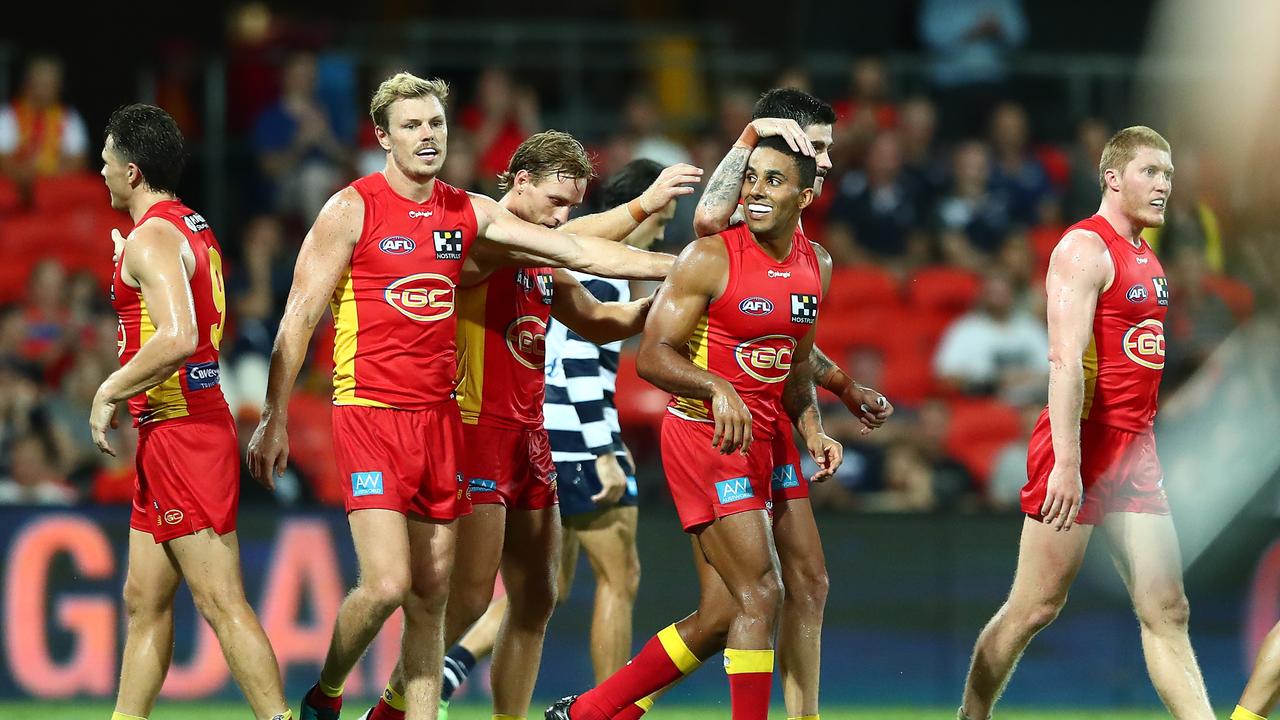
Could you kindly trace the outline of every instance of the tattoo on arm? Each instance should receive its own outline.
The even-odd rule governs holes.
[[[743,176],[750,153],[749,149],[735,146],[725,156],[709,180],[700,201],[702,207],[713,212],[734,201],[740,196]]]
[[[811,414],[813,420],[820,422],[820,416],[818,411],[813,369],[812,356],[809,360],[793,367],[784,387],[782,401],[789,418],[799,427],[802,420]]]
[[[809,365],[811,369],[812,384],[815,386],[825,386],[825,382],[834,370],[838,369],[836,363],[826,356],[816,344],[812,349],[809,358]]]

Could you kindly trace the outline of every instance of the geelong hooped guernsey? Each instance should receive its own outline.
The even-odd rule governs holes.
[[[457,336],[459,361],[457,395],[463,422],[512,429],[534,429],[542,427],[543,419],[545,343],[553,296],[553,270],[549,268],[502,268],[493,273],[484,283],[459,290]]]
[[[1143,238],[1137,247],[1119,235],[1105,218],[1095,215],[1069,228],[1067,232],[1081,228],[1098,234],[1107,246],[1115,271],[1113,283],[1098,299],[1090,342],[1083,356],[1084,381],[1085,387],[1082,418],[1128,431],[1143,432],[1151,429],[1158,407],[1158,389],[1165,361],[1164,320],[1168,310],[1169,288],[1161,263]]]
[[[198,338],[196,350],[173,375],[154,387],[131,398],[128,405],[137,425],[178,418],[196,418],[229,411],[219,383],[219,348],[226,322],[226,299],[220,246],[204,218],[177,200],[157,202],[137,221],[136,228],[152,218],[160,218],[170,223],[182,233],[195,258],[194,272],[189,280],[194,306]],[[125,284],[121,276],[127,245],[115,264],[111,289],[111,302],[118,315],[117,347],[121,365],[127,363],[155,333],[156,329],[140,289]]]
[[[468,194],[437,179],[430,198],[420,204],[396,194],[381,172],[362,177],[351,184],[361,195],[365,207],[362,233],[353,251],[350,267],[336,286],[331,302],[336,331],[334,354],[334,404],[420,411],[452,398],[456,369],[456,291],[463,261],[476,235],[477,223]]]
[[[734,225],[719,234],[727,248],[729,271],[724,293],[710,304],[687,343],[686,355],[697,366],[729,381],[750,410],[756,439],[772,438],[783,411],[781,404],[783,387],[790,370],[794,348],[815,324],[822,295],[820,270],[814,248],[798,228],[793,236],[791,253],[779,263],[767,255],[744,224]],[[714,420],[709,401],[675,396],[667,409],[683,418],[708,422]]]

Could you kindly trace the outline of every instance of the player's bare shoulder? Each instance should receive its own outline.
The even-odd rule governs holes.
[[[675,261],[667,281],[668,285],[677,283],[686,288],[715,297],[724,291],[729,273],[729,262],[727,246],[721,234],[717,234],[701,237],[689,243],[681,252]]]
[[[1050,257],[1049,270],[1050,279],[1056,279],[1072,284],[1094,285],[1101,289],[1109,287],[1114,275],[1114,268],[1107,245],[1101,236],[1093,231],[1081,228],[1076,228],[1065,234],[1055,247]]]
[[[124,261],[122,265],[122,275],[128,285],[137,286],[137,277],[145,271],[148,265],[157,261],[161,255],[172,257],[172,253],[177,253],[182,260],[186,274],[190,277],[195,267],[195,257],[184,235],[169,221],[161,217],[151,217],[133,229],[125,239],[124,246]]]
[[[354,246],[362,233],[365,220],[365,199],[354,186],[347,186],[332,195],[318,213],[310,235],[317,236],[329,241],[344,241]]]

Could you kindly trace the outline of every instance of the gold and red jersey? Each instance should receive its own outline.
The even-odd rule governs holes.
[[[791,252],[781,261],[773,260],[759,245],[744,222],[730,227],[719,234],[726,247],[729,265],[725,291],[708,306],[687,343],[686,354],[694,364],[730,382],[752,414],[753,433],[759,440],[773,437],[783,413],[781,402],[783,387],[791,369],[793,353],[798,343],[815,325],[822,296],[820,267],[812,245],[798,227],[793,236]],[[674,396],[668,408],[671,413],[687,419],[708,422],[714,420],[709,402],[699,399]]]
[[[363,231],[353,251],[350,267],[336,286],[330,305],[335,322],[333,404],[412,410],[427,409],[452,398],[456,368],[456,293],[463,261],[477,233],[477,222],[467,193],[436,179],[430,199],[416,203],[396,193],[380,171],[352,182],[365,205]]]
[[[549,268],[500,268],[483,283],[459,290],[458,344],[459,362],[457,397],[464,423],[512,429],[537,429],[543,426],[545,337],[554,291],[553,270]]]
[[[1158,390],[1165,361],[1165,343],[1164,320],[1168,310],[1169,286],[1160,261],[1145,240],[1140,238],[1138,247],[1119,235],[1104,217],[1095,215],[1069,228],[1067,232],[1081,228],[1098,234],[1106,245],[1114,267],[1114,279],[1110,287],[1098,297],[1091,338],[1083,357],[1084,387],[1082,418],[1131,432],[1146,432],[1152,427],[1158,406]]]
[[[176,199],[156,203],[136,223],[135,228],[153,218],[159,218],[171,224],[181,232],[195,259],[194,271],[189,280],[198,335],[197,346],[178,371],[159,384],[129,400],[129,410],[138,425],[185,417],[197,418],[229,411],[220,385],[219,348],[226,322],[226,296],[220,245],[203,217]],[[110,299],[118,317],[117,346],[121,364],[126,364],[157,331],[140,288],[131,287],[122,280],[121,271],[128,245],[121,251],[114,268]]]

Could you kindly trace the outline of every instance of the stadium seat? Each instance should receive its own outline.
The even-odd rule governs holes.
[[[33,187],[33,210],[38,213],[62,213],[77,209],[110,210],[110,196],[102,178],[98,175],[87,173],[78,174],[37,179]]]
[[[996,456],[1003,447],[1021,436],[1021,420],[1017,408],[992,398],[963,397],[950,400],[948,404],[950,411],[950,421],[946,442],[947,451],[964,465],[980,483],[985,484],[989,478]]]
[[[896,305],[901,302],[900,291],[896,278],[884,270],[874,265],[858,265],[834,268],[829,290],[824,302],[824,308],[829,318],[849,310]]]
[[[1231,311],[1237,322],[1245,322],[1253,315],[1255,300],[1253,291],[1246,283],[1224,275],[1211,275],[1204,279],[1206,289],[1221,299]]]
[[[20,191],[16,183],[6,177],[0,176],[0,217],[5,217],[15,215],[22,211],[23,199]]]
[[[615,402],[619,416],[620,425],[646,428],[656,431],[661,422],[667,404],[670,398],[669,394],[659,389],[640,378],[636,372],[634,352],[625,351],[620,355],[615,394]]]
[[[955,314],[963,312],[971,307],[981,291],[981,280],[975,273],[957,268],[942,266],[933,266],[924,268],[916,272],[909,278],[906,288],[910,303],[914,308],[939,310]]]

